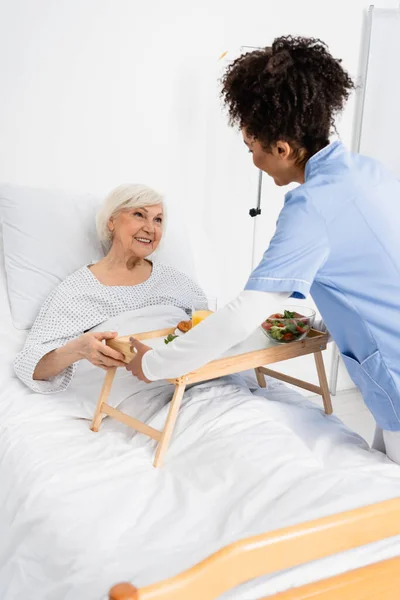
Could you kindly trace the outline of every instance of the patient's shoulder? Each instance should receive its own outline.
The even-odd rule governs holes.
[[[159,276],[171,278],[175,280],[188,281],[193,281],[190,276],[170,265],[163,263],[156,262],[154,265],[159,275]]]
[[[70,274],[57,285],[54,288],[47,298],[46,302],[48,303],[57,299],[66,300],[83,292],[87,291],[95,286],[96,279],[86,265],[85,265]]]
[[[84,296],[87,297],[94,294],[95,278],[91,273],[87,266],[83,266],[70,274],[53,288],[42,305],[38,318],[41,325],[45,315],[57,314],[61,309],[64,313],[66,309],[70,310],[74,309],[78,306],[77,302]]]
[[[96,282],[96,279],[88,267],[88,265],[84,265],[70,274],[64,279],[60,283],[57,289],[64,289],[73,288],[78,285],[91,286]]]
[[[156,268],[160,278],[164,280],[167,284],[173,284],[178,287],[189,290],[196,295],[204,295],[204,294],[200,287],[190,276],[170,265],[162,263],[155,263]]]

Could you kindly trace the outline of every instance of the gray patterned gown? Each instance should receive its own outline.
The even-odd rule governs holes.
[[[44,303],[28,336],[23,350],[16,357],[14,366],[17,376],[33,391],[43,393],[52,393],[65,390],[71,381],[75,372],[76,364],[70,366],[56,376],[46,381],[33,380],[32,375],[37,364],[43,356],[110,318],[117,317],[120,313],[157,305],[167,305],[187,309],[191,307],[194,301],[205,298],[201,288],[186,275],[169,266],[154,262],[151,276],[144,282],[134,286],[107,286],[100,283],[86,265],[69,276],[51,293]]]

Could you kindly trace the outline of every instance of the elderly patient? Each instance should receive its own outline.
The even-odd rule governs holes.
[[[32,328],[22,351],[17,355],[14,365],[17,376],[34,391],[44,393],[58,392],[66,389],[72,378],[78,361],[86,359],[96,366],[106,369],[110,367],[124,365],[121,354],[105,345],[103,341],[116,336],[116,332],[92,332],[88,330],[121,313],[154,305],[169,305],[184,309],[190,307],[196,300],[205,299],[202,290],[190,278],[171,267],[147,259],[158,247],[164,231],[164,215],[163,198],[147,186],[130,184],[117,187],[108,195],[97,217],[97,229],[100,239],[108,249],[106,256],[96,263],[84,266],[65,279],[47,298]]]

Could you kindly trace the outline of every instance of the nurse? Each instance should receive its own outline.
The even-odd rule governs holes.
[[[229,66],[223,78],[222,96],[228,109],[230,124],[238,126],[256,167],[270,175],[278,187],[297,182],[299,186],[287,193],[274,235],[259,265],[250,276],[244,291],[235,299],[190,332],[159,351],[155,351],[135,340],[137,354],[127,368],[144,381],[176,377],[200,367],[250,335],[254,329],[288,297],[304,298],[311,294],[342,356],[351,377],[360,390],[378,426],[374,444],[400,464],[400,182],[379,163],[370,158],[350,153],[339,141],[329,142],[336,116],[342,109],[354,85],[338,59],[334,59],[320,40],[289,37],[276,38],[272,46],[243,55]]]

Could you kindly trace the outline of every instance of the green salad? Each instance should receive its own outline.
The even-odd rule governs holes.
[[[285,310],[283,314],[279,313],[274,314],[269,317],[262,323],[262,327],[269,337],[274,340],[281,342],[289,342],[304,338],[310,329],[309,319],[297,313],[291,311]]]

